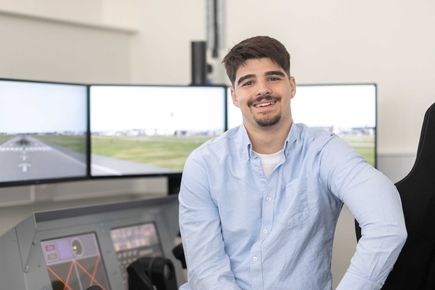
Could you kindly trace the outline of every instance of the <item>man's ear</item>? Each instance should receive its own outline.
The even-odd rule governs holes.
[[[235,92],[234,86],[231,86],[231,95],[232,101],[235,106],[240,108],[239,100],[238,99]]]
[[[295,96],[296,92],[296,85],[295,78],[292,76],[289,77],[289,78],[291,89],[291,94],[292,98]]]

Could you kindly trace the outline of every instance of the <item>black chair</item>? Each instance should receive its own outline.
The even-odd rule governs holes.
[[[400,194],[408,233],[408,238],[397,260],[382,289],[387,290],[431,290],[435,289],[435,103],[430,106],[425,114],[415,162],[413,167],[407,176],[395,184]],[[356,221],[357,241],[361,236],[361,229]]]

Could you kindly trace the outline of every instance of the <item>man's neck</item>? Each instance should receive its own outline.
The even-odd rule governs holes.
[[[285,141],[289,133],[293,121],[289,120],[275,126],[267,127],[250,127],[245,126],[253,148],[252,148],[255,152],[265,154],[269,154],[277,152],[282,149]]]

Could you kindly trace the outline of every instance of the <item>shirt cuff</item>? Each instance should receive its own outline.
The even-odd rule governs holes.
[[[355,274],[348,271],[347,271],[337,287],[336,290],[347,290],[351,289],[354,290],[377,290],[381,289],[383,285],[381,283],[367,279],[361,277]]]

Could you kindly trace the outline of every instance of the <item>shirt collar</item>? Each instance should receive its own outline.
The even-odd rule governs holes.
[[[242,156],[243,160],[247,161],[252,157],[254,153],[252,149],[252,144],[250,140],[247,132],[246,129],[243,124],[239,126],[240,145],[241,143],[241,149],[240,156]],[[284,143],[283,150],[283,151],[286,157],[287,156],[289,151],[290,146],[289,145],[296,141],[298,137],[299,133],[299,128],[294,122],[291,127],[288,135]]]

